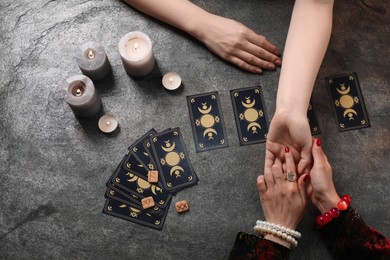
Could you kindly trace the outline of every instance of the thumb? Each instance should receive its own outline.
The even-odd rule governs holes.
[[[309,184],[310,176],[308,173],[304,173],[306,174],[301,175],[298,180],[298,186],[300,194],[302,198],[306,198],[306,196],[307,192],[306,192],[308,184]]]
[[[304,173],[308,173],[310,170],[312,162],[312,156],[311,145],[311,141],[310,144],[305,145],[302,149],[301,152],[301,158],[298,164],[298,169],[297,169],[300,174]]]

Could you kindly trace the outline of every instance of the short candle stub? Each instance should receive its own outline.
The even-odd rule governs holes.
[[[118,125],[118,121],[116,117],[114,115],[110,114],[105,114],[99,119],[98,124],[99,129],[104,133],[111,133],[115,131],[117,129]]]
[[[168,72],[163,76],[162,83],[165,89],[166,88],[168,90],[174,90],[178,89],[181,85],[181,78],[179,74],[175,72]]]
[[[95,50],[91,49],[87,49],[85,53],[85,56],[90,60],[94,59],[96,57],[96,53]]]
[[[73,87],[72,86],[71,92],[73,96],[79,97],[83,95],[85,91],[85,84],[83,82],[79,81],[77,82],[76,83]]]

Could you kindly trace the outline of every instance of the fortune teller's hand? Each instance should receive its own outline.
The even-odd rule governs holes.
[[[335,188],[332,176],[332,169],[327,157],[323,151],[321,147],[321,139],[319,138],[313,142],[312,148],[312,152],[314,161],[313,166],[310,172],[310,181],[307,190],[313,204],[323,213],[335,207],[340,200]]]
[[[308,179],[308,173],[298,176],[296,173],[296,166],[293,159],[292,153],[290,152],[287,146],[283,151],[286,161],[286,171],[283,172],[282,162],[277,158],[271,167],[265,167],[263,175],[258,176],[257,181],[257,185],[259,192],[260,201],[263,209],[266,220],[273,223],[282,225],[288,228],[295,229],[301,220],[306,204],[306,186]],[[291,176],[286,176],[288,172]]]
[[[305,172],[308,172],[311,167],[312,159],[311,151],[312,139],[309,124],[306,115],[298,115],[285,112],[278,112],[277,110],[271,122],[266,144],[265,167],[270,169],[276,158],[284,161],[284,155],[283,151],[284,147],[289,147],[292,154],[293,154],[295,162],[298,163],[297,172],[298,170],[299,175]]]
[[[265,167],[263,175],[258,176],[257,180],[257,184],[260,200],[266,221],[292,229],[296,229],[303,215],[307,203],[306,194],[306,187],[309,179],[307,172],[299,177],[296,173],[296,166],[291,152],[290,152],[288,147],[283,149],[285,156],[286,170],[283,174],[282,163],[279,159],[276,159],[274,164],[270,167]],[[284,241],[272,235],[266,235],[265,238],[289,247],[289,245]]]
[[[234,20],[215,15],[210,15],[206,25],[202,26],[194,35],[212,51],[223,59],[243,69],[253,73],[261,73],[263,69],[274,70],[276,66],[281,66],[281,60],[278,56],[280,53],[276,46],[272,44],[263,36],[256,34],[255,32],[244,25]]]

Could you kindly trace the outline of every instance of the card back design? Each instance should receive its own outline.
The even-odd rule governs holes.
[[[169,192],[173,192],[185,187],[195,184],[198,180],[188,156],[181,133],[178,128],[162,132],[151,137],[151,149],[156,161],[158,169],[161,174],[163,184]]]
[[[365,128],[370,126],[370,124],[360,87],[357,75],[356,73],[351,73],[349,74],[339,75],[325,78],[327,83],[332,97],[333,109],[335,117],[338,121],[338,131],[344,131],[356,129]]]
[[[133,197],[128,196],[127,194],[116,187],[112,185],[112,187],[107,188],[105,196],[108,198],[113,199],[131,206],[137,205],[137,207],[142,206],[141,201],[141,199],[135,196]],[[156,204],[153,208],[145,210],[149,213],[154,215],[162,213],[161,212],[161,210]]]
[[[112,180],[113,185],[117,186],[123,190],[141,198],[152,196],[155,202],[157,203],[158,207],[162,208],[166,207],[168,202],[172,195],[168,191],[157,185],[149,183],[148,181],[137,175],[133,173],[122,168],[119,168],[116,173]]]
[[[196,151],[198,152],[227,147],[229,146],[224,124],[219,98],[218,92],[211,92],[197,95],[187,96],[187,101],[189,109],[190,117],[195,143]]]
[[[307,115],[308,120],[310,127],[312,136],[313,135],[318,135],[321,133],[320,129],[316,115],[313,105],[311,104],[314,104],[310,101],[308,108]]]
[[[268,132],[268,128],[264,104],[264,98],[263,100],[262,90],[260,86],[258,86],[245,88],[232,90],[230,91],[238,133],[239,135],[239,140],[241,145],[247,145],[265,142],[267,137]]]
[[[127,220],[131,222],[143,225],[158,230],[162,230],[166,217],[168,211],[167,207],[160,216],[153,215],[144,210],[140,207],[133,205],[131,206],[125,203],[120,202],[116,200],[111,199],[107,199],[105,205],[103,209],[103,213]]]
[[[154,129],[151,129],[144,135],[134,143],[134,144],[129,147],[129,151],[131,151],[135,156],[147,170],[152,170],[156,169],[154,164],[151,161],[150,155],[148,153],[145,149],[144,146],[144,142],[148,140],[149,140],[150,136],[151,136],[157,133]]]

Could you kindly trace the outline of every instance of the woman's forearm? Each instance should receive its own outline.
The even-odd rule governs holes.
[[[315,81],[321,64],[328,45],[332,26],[332,18],[333,0],[296,0],[294,7],[284,51],[284,55],[278,89],[276,110],[291,113],[300,114],[306,116],[308,106]]]
[[[140,11],[177,28],[184,31],[193,36],[196,37],[199,32],[199,29],[204,20],[209,18],[211,14],[194,4],[188,0],[123,0],[124,2]]]

